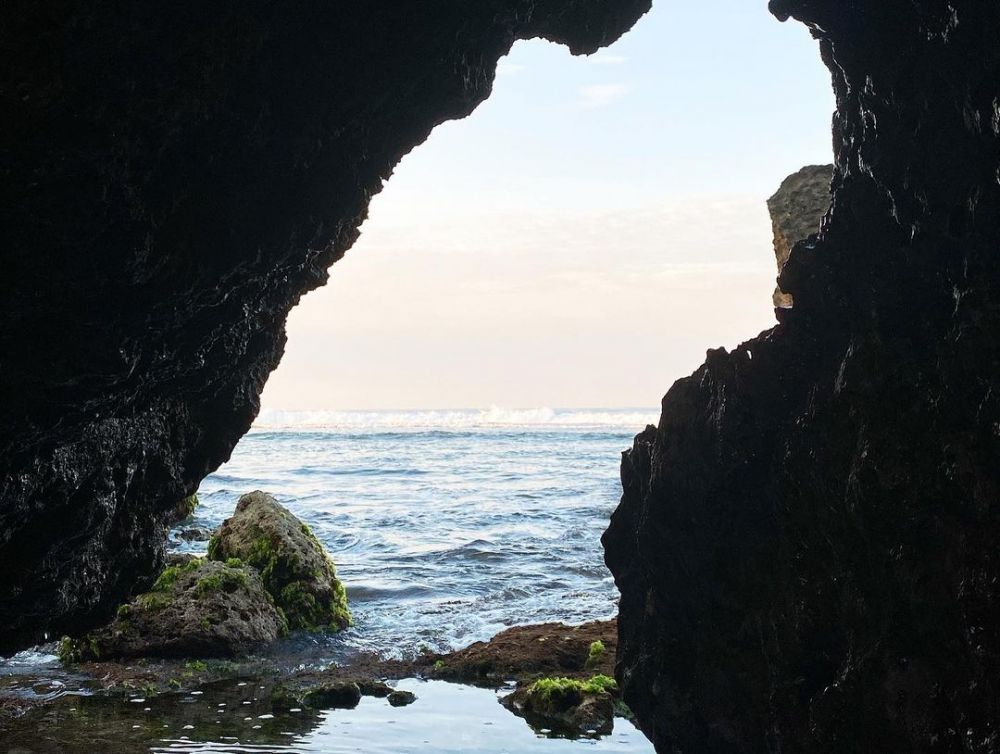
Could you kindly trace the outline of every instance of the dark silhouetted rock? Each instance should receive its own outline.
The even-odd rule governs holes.
[[[357,683],[349,682],[337,682],[311,688],[301,693],[301,699],[304,705],[316,709],[352,709],[360,703],[362,693]]]
[[[388,703],[393,707],[398,707],[407,706],[416,701],[416,695],[411,692],[403,690],[393,690],[387,697]]]
[[[833,173],[833,165],[804,167],[784,180],[776,193],[766,201],[772,222],[773,240],[778,272],[782,270],[795,243],[819,232],[822,219],[830,207],[831,198],[830,189]],[[773,297],[774,307],[787,308],[792,307],[792,297],[776,287]]]
[[[466,116],[490,94],[497,61],[518,38],[544,37],[584,54],[616,40],[650,6],[650,0],[508,0],[351,3],[307,0],[291,5],[261,0],[66,3],[53,0],[10,0],[0,8],[0,405],[0,652],[27,646],[50,634],[76,633],[107,620],[116,606],[153,582],[163,565],[164,525],[177,502],[196,491],[199,481],[226,460],[259,411],[259,396],[284,347],[286,316],[302,295],[327,281],[327,269],[353,244],[368,206],[399,160],[443,121]]]
[[[273,640],[286,631],[286,626],[269,597],[257,572],[245,566],[235,566],[194,558],[183,565],[168,567],[160,576],[151,591],[120,607],[114,620],[107,626],[76,640],[64,639],[61,648],[61,658],[68,662],[145,657],[226,657],[245,654]]]
[[[358,705],[362,696],[381,698],[389,697],[394,690],[384,682],[378,679],[360,676],[360,677],[334,680],[324,676],[344,670],[344,668],[334,668],[320,673],[308,671],[275,686],[270,693],[270,701],[274,711],[286,711],[299,707],[306,707],[314,709],[352,709]]]
[[[235,558],[258,570],[268,591],[287,619],[290,629],[315,630],[321,628],[340,630],[351,624],[345,588],[336,576],[334,565],[310,529],[268,494],[256,490],[240,498],[233,516],[225,521],[209,542],[208,555],[210,559],[224,561]]]
[[[833,204],[818,238],[795,244],[779,278],[781,289],[794,296],[794,309],[779,310],[779,325],[731,351],[713,349],[693,376],[676,381],[664,398],[660,423],[639,435],[622,462],[623,499],[604,538],[606,558],[621,591],[617,674],[627,703],[660,752],[821,754],[851,752],[994,752],[1000,749],[1000,277],[1000,3],[920,0],[771,0],[773,12],[809,23],[832,74],[835,91]]]

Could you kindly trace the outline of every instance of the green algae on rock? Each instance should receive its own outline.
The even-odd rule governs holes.
[[[277,713],[303,707],[317,710],[334,709],[353,709],[359,704],[362,696],[382,698],[391,698],[396,691],[383,681],[370,678],[358,677],[343,679],[315,679],[307,680],[291,678],[288,683],[280,683],[274,686],[269,696],[272,710]]]
[[[241,497],[233,516],[225,521],[218,532],[209,542],[208,556],[211,560],[224,561],[235,558],[260,571],[265,587],[287,619],[289,629],[316,630],[324,628],[340,630],[350,625],[351,617],[347,604],[346,591],[336,575],[335,566],[309,528],[267,493],[255,491]]]
[[[362,692],[358,684],[353,682],[336,682],[309,689],[301,696],[304,706],[316,709],[354,709],[361,700]]]
[[[404,690],[394,690],[388,695],[387,700],[391,707],[400,707],[407,706],[415,702],[417,698],[415,694],[412,692]]]
[[[590,667],[599,663],[605,652],[605,646],[603,642],[599,640],[594,640],[589,646],[586,667]]]
[[[287,633],[287,624],[273,602],[257,572],[244,566],[193,558],[185,564],[167,567],[161,574],[150,591],[119,607],[115,618],[110,624],[78,639],[65,638],[60,645],[60,658],[66,663],[136,657],[225,657],[242,655]]]
[[[534,728],[554,730],[567,735],[604,735],[612,729],[615,712],[615,701],[618,688],[614,679],[601,673],[585,680],[563,677],[541,678],[528,685],[523,685],[502,700],[502,704],[513,713],[522,717]]]
[[[199,499],[197,493],[193,493],[178,501],[166,518],[167,523],[172,525],[177,524],[191,517],[199,504]]]

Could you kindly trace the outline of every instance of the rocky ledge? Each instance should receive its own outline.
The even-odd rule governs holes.
[[[497,689],[516,688],[500,699],[504,706],[536,729],[566,737],[599,737],[610,732],[613,717],[631,714],[619,701],[617,685],[610,676],[614,668],[617,627],[615,621],[598,621],[575,627],[554,623],[507,628],[491,640],[447,654],[424,653],[407,660],[385,660],[373,654],[357,654],[345,662],[320,669],[302,669],[297,660],[293,666],[262,653],[200,659],[158,649],[122,653],[117,659],[93,650],[91,639],[117,633],[110,629],[96,630],[88,640],[72,642],[75,653],[64,658],[72,664],[72,680],[81,687],[78,692],[60,680],[57,694],[21,694],[7,685],[0,689],[0,736],[14,724],[21,730],[67,692],[117,699],[188,693],[245,685],[252,679],[255,698],[263,699],[275,715],[290,710],[353,709],[364,696],[382,697],[392,706],[406,706],[418,700],[413,693],[393,687],[396,681],[408,678],[426,678]],[[181,584],[207,564],[216,573],[223,564],[195,559],[167,571],[162,580]]]

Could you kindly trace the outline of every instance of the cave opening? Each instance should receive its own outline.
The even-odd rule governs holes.
[[[780,20],[794,17],[817,39],[837,97],[832,130],[814,46],[800,26],[777,26],[760,8],[719,0],[712,7],[657,8],[633,33],[555,86],[553,48],[527,43],[505,61],[496,97],[465,121],[441,127],[407,159],[373,208],[365,239],[332,271],[358,295],[310,296],[293,316],[288,359],[258,402],[286,344],[285,319],[356,241],[369,202],[412,148],[448,119],[465,118],[488,98],[497,60],[516,39],[545,38],[593,54],[617,40],[649,10],[650,0],[496,0],[482,3],[275,3],[267,1],[6,4],[0,24],[4,295],[0,295],[0,654],[36,647],[3,664],[0,736],[18,750],[56,739],[66,751],[90,751],[95,740],[203,746],[192,738],[287,747],[279,737],[334,733],[323,705],[356,705],[369,730],[392,739],[396,704],[409,705],[414,694],[361,679],[292,689],[270,678],[220,692],[199,657],[287,651],[286,663],[326,663],[344,648],[416,652],[424,678],[450,679],[435,642],[457,647],[515,622],[604,617],[605,645],[561,623],[547,634],[500,631],[555,673],[576,662],[575,681],[521,675],[509,699],[539,704],[566,693],[614,718],[616,691],[659,751],[992,751],[996,748],[1000,527],[997,526],[1000,7],[975,0],[772,0],[767,4]],[[773,276],[763,202],[783,177],[804,164],[825,162],[831,130],[837,168],[822,233],[802,243],[793,224],[773,219],[779,260],[795,241],[776,300],[779,324],[729,351],[714,348],[691,375],[676,380],[662,400],[660,419],[612,461],[645,419],[641,405],[700,360],[702,346],[732,344],[769,324]],[[514,725],[493,736],[494,750],[538,751],[548,741]],[[344,327],[308,346],[310,306]],[[521,107],[490,130],[487,116],[512,98]],[[350,628],[344,589],[323,546],[340,564],[355,612]],[[737,222],[741,195],[757,220]],[[262,492],[273,489],[309,526]]]
[[[203,482],[195,525],[211,530],[231,511],[234,493],[259,488],[273,492],[316,531],[339,565],[360,621],[350,645],[443,650],[490,637],[499,626],[551,619],[580,621],[613,615],[616,591],[602,561],[599,540],[620,494],[617,457],[644,425],[656,422],[662,387],[702,363],[706,345],[731,347],[773,325],[774,249],[766,200],[787,175],[805,164],[829,161],[830,86],[813,41],[801,26],[777,23],[762,9],[726,5],[683,9],[657,5],[623,40],[591,57],[573,58],[562,46],[539,40],[519,41],[499,65],[492,94],[470,117],[442,124],[401,162],[371,207],[359,240],[335,266],[326,286],[306,296],[290,315],[286,353],[263,393],[263,411],[226,466]],[[694,38],[692,27],[712,31]]]

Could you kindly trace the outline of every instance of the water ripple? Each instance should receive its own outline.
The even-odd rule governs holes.
[[[359,426],[254,430],[242,440],[228,463],[202,483],[196,526],[213,527],[230,515],[240,493],[265,488],[305,521],[329,550],[348,589],[356,626],[344,634],[326,639],[324,652],[331,658],[356,649],[376,650],[386,655],[411,653],[423,644],[443,650],[488,637],[504,627],[537,620],[579,621],[607,617],[615,612],[617,593],[605,567],[599,539],[620,496],[619,455],[646,422],[631,423],[627,412],[615,417],[616,424],[577,426],[567,413],[537,414],[538,426],[459,426],[466,418],[448,413],[456,427],[379,426],[379,417],[371,418],[372,427]],[[205,543],[184,543],[188,551],[204,548]],[[611,414],[590,412],[583,420]],[[429,420],[426,411],[412,421]]]

